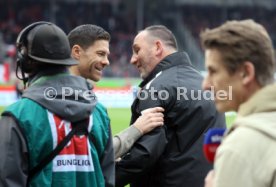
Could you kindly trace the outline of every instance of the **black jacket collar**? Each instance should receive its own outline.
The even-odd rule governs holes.
[[[190,60],[186,52],[176,52],[174,53],[173,53],[164,58],[153,70],[140,84],[139,87],[143,87],[151,80],[160,72],[170,68],[174,66],[181,65],[185,65],[190,66],[191,64]]]

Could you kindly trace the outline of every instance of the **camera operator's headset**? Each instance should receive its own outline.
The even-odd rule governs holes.
[[[40,25],[48,24],[52,24],[53,23],[42,21],[38,22],[36,22],[28,26],[20,32],[18,36],[16,41],[17,55],[16,75],[17,78],[23,81],[24,87],[25,88],[27,81],[28,83],[28,79],[25,75],[25,73],[29,73],[30,71],[30,66],[29,51],[28,47],[31,46],[33,41],[28,41],[28,34],[36,27]],[[20,68],[21,72],[21,76],[18,75],[18,68]]]

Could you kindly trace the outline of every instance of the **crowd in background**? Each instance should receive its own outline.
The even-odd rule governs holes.
[[[193,37],[199,42],[199,33],[207,28],[213,28],[218,26],[222,24],[226,20],[235,20],[252,19],[261,24],[267,29],[273,41],[274,46],[276,46],[276,13],[273,9],[269,10],[265,8],[259,7],[228,7],[230,8],[224,7],[218,7],[212,6],[208,7],[204,6],[183,6],[181,10],[182,12],[183,23],[185,24],[192,34]]]
[[[42,20],[49,21],[53,21],[67,33],[73,28],[79,25],[87,23],[95,24],[104,28],[111,33],[112,37],[110,45],[110,65],[104,72],[104,77],[138,77],[139,75],[137,71],[129,62],[132,51],[132,40],[137,31],[136,26],[137,22],[136,17],[136,12],[132,11],[125,4],[120,3],[114,8],[111,2],[101,2],[95,3],[80,1],[82,2],[56,2],[54,6],[47,1],[14,1],[0,2],[0,6],[4,8],[0,12],[0,63],[10,63],[10,71],[14,70],[13,59],[15,56],[15,49],[14,45],[16,37],[20,30],[30,23]],[[199,37],[199,33],[206,28],[212,28],[219,25],[226,20],[233,19],[240,19],[251,18],[265,26],[272,38],[275,46],[276,42],[276,12],[274,11],[259,7],[222,7],[189,5],[180,8],[183,23],[190,32],[200,47]],[[144,25],[151,24],[149,20],[153,19],[149,12],[145,12]],[[171,23],[161,23],[168,26]],[[159,17],[155,19],[161,19]]]
[[[111,33],[112,37],[110,45],[111,51],[110,58],[111,64],[105,71],[105,77],[124,77],[128,76],[133,77],[137,77],[138,73],[129,63],[131,52],[131,42],[136,32],[135,29],[135,22],[131,21],[134,19],[133,15],[125,15],[124,6],[119,6],[116,13],[112,13],[110,3],[77,3],[66,3],[62,2],[57,4],[54,8],[55,16],[55,22],[67,33],[73,28],[81,24],[90,23],[101,26]],[[30,23],[41,20],[50,21],[51,14],[48,2],[25,2],[19,1],[16,5],[11,3],[7,8],[0,12],[0,40],[1,46],[0,51],[0,62],[4,63],[15,56],[15,50],[14,46],[16,38],[21,29]],[[11,64],[12,69],[15,67]],[[2,7],[7,5],[0,5]]]

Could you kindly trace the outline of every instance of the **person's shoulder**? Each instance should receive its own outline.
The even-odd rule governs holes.
[[[102,121],[106,123],[104,124],[109,124],[109,120],[110,121],[106,107],[101,103],[97,102],[97,103],[94,109],[93,110],[92,114],[94,118],[98,119],[96,120],[100,120]]]
[[[37,106],[39,107],[40,105],[30,99],[26,98],[23,98],[14,103],[8,106],[5,110],[6,111],[8,111],[14,109],[25,109],[29,106],[31,105],[33,107]]]
[[[271,170],[275,171],[276,165],[274,159],[270,156],[276,154],[276,146],[275,140],[270,139],[265,136],[261,133],[251,128],[238,127],[232,132],[225,137],[222,143],[217,150],[216,157],[216,166],[221,166],[221,165],[225,166],[225,163],[232,168],[234,167],[241,171],[244,171],[248,169],[252,169],[251,166],[252,166],[257,170],[262,170],[269,174]]]
[[[201,84],[203,80],[203,78],[201,74],[191,66],[183,65],[177,65],[179,66],[174,66],[163,71],[162,70],[162,74],[158,77],[156,82],[158,82],[159,81],[163,86],[164,84],[169,87],[181,86],[185,86],[188,88],[201,88]]]
[[[97,110],[98,111],[107,113],[107,109],[102,103],[98,102],[97,103],[94,110]]]
[[[108,115],[107,111],[103,104],[102,104],[98,102],[92,112],[93,126],[94,131],[98,133],[98,135],[104,137],[108,138],[109,137],[110,125],[110,119]]]
[[[257,147],[255,146],[261,144],[263,138],[260,132],[250,128],[246,128],[241,126],[242,127],[238,127],[225,137],[222,144],[223,149],[231,150],[235,152],[239,152],[239,154],[247,154]]]
[[[153,80],[148,83],[149,85],[150,83],[150,87],[153,87],[157,89],[163,89],[173,87],[177,85],[177,77],[176,73],[171,73],[170,69],[166,69],[165,71],[159,72]]]

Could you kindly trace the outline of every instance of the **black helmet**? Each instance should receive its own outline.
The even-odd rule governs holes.
[[[63,65],[75,65],[78,63],[71,58],[71,51],[68,39],[66,35],[59,27],[52,23],[48,22],[37,22],[28,26],[21,31],[18,36],[16,43],[18,53],[18,58],[17,62],[20,67],[24,70],[24,65],[26,65],[29,58],[40,62],[52,64]]]

